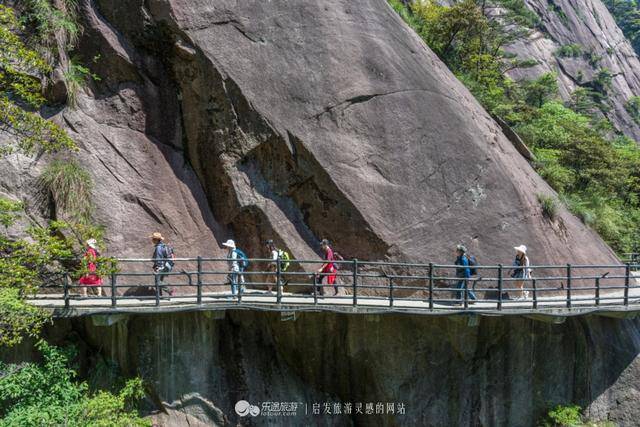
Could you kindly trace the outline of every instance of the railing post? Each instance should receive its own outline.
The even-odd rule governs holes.
[[[318,290],[318,273],[314,273],[313,278],[313,289],[314,305],[317,305],[318,301],[318,294],[317,296]]]
[[[497,310],[502,310],[502,305],[503,283],[503,265],[499,263],[498,268],[498,297]]]
[[[393,293],[394,287],[393,280],[390,276],[389,278],[389,307],[393,307],[394,296]]]
[[[199,306],[202,302],[202,276],[201,278],[202,270],[202,257],[198,255],[197,260],[197,303]]]
[[[599,277],[595,279],[596,290],[595,291],[595,305],[598,306],[600,305],[600,279]]]
[[[111,284],[111,302],[112,308],[115,308],[117,303],[116,286],[116,277],[117,277],[115,272],[111,272],[111,276],[110,280]]]
[[[433,310],[433,288],[434,274],[434,270],[433,263],[430,263],[429,266],[429,273],[428,271],[429,277],[428,281],[429,280],[428,284],[429,290],[429,310]]]
[[[625,267],[625,277],[624,298],[624,305],[627,306],[628,304],[629,295],[630,277],[630,264],[626,262]]]
[[[532,280],[533,298],[533,308],[536,309],[537,309],[538,305],[537,298],[537,287],[536,280],[534,277]]]
[[[463,306],[465,310],[468,309],[468,285],[469,279],[465,279],[464,282],[464,290],[463,288],[464,293],[463,300],[464,304]]]
[[[65,272],[63,278],[63,283],[64,301],[64,305],[65,309],[68,309],[70,304],[69,299],[69,279],[68,272]]]
[[[353,275],[352,279],[353,285],[352,293],[353,299],[353,305],[356,306],[357,304],[357,288],[358,266],[358,262],[357,258],[354,258],[352,262],[353,262]]]
[[[567,308],[571,308],[571,294],[572,280],[571,276],[572,270],[571,264],[567,264],[567,293],[566,297],[567,299],[566,304]]]
[[[282,299],[281,277],[281,267],[280,256],[278,255],[276,263],[276,285],[277,303],[280,304]]]
[[[155,305],[158,306],[160,305],[160,277],[156,276],[159,274],[162,274],[160,273],[155,273],[156,275],[154,278],[156,295],[156,300]]]

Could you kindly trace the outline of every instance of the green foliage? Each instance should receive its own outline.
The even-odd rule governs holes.
[[[580,406],[574,405],[565,406],[559,405],[547,413],[547,418],[540,424],[545,427],[573,427],[582,425],[581,410]]]
[[[89,80],[99,81],[100,77],[90,71],[90,69],[80,64],[76,58],[69,61],[68,67],[64,74],[65,79],[68,92],[68,104],[73,107],[77,105],[77,95],[82,88],[86,85]]]
[[[640,125],[640,96],[633,96],[626,102],[625,107],[627,111],[631,116],[636,123]]]
[[[495,0],[497,4],[498,4],[507,10],[509,14],[515,24],[530,28],[534,28],[540,24],[540,20],[537,14],[528,8],[523,0]]]
[[[640,234],[640,151],[635,143],[614,136],[613,126],[601,115],[608,110],[607,93],[613,77],[609,70],[601,69],[591,86],[577,89],[566,106],[559,102],[556,76],[550,73],[533,80],[514,82],[505,75],[506,71],[523,63],[504,53],[503,46],[527,34],[513,30],[514,21],[488,16],[482,6],[484,2],[464,0],[447,7],[434,1],[416,2],[408,9],[396,1],[395,8],[470,90],[488,111],[503,118],[522,138],[533,151],[537,159],[535,166],[538,171],[560,195],[570,209],[596,230],[618,252],[630,252],[634,235]],[[584,54],[594,65],[602,58],[594,52],[583,53],[579,46],[570,45],[559,49],[558,56]],[[542,199],[540,204],[547,205],[546,214],[553,214],[553,208]],[[562,16],[562,10],[552,2],[549,6]],[[637,101],[632,101],[628,107],[632,112]]]
[[[18,216],[18,213],[22,211],[23,207],[22,203],[3,198],[0,198],[0,226],[8,227],[14,223]]]
[[[47,59],[49,63],[54,62],[58,47],[59,42],[65,50],[71,50],[77,42],[81,29],[77,21],[77,6],[78,0],[61,0],[54,5],[50,0],[23,0],[25,7],[25,11],[22,21],[31,31],[33,38],[31,41],[33,45],[39,46],[43,54]]]
[[[606,68],[602,68],[604,69],[600,69],[593,83],[595,90],[599,92],[604,93],[610,89],[613,77],[613,76],[610,70]]]
[[[562,57],[578,57],[582,56],[583,52],[582,46],[578,44],[568,44],[562,46],[556,51],[556,55]]]
[[[554,197],[543,194],[537,194],[537,198],[541,206],[543,214],[552,221],[555,220],[558,212],[558,206],[556,201]]]
[[[81,242],[90,237],[101,239],[100,230],[90,225],[78,225],[72,226],[56,220],[46,227],[32,226],[26,230],[27,237],[23,239],[10,239],[5,232],[0,232],[0,320],[0,346],[9,346],[19,343],[24,335],[36,335],[49,316],[41,310],[24,302],[24,297],[34,293],[40,286],[53,284],[58,285],[62,284],[63,272],[73,270],[70,279],[75,280],[87,272],[87,264],[78,260],[82,249]],[[22,207],[21,203],[0,198],[0,220],[5,228],[18,219]],[[114,260],[100,257],[97,262],[97,275],[105,276],[118,269]]]
[[[543,106],[546,102],[554,99],[558,97],[557,75],[554,73],[546,73],[536,79],[522,82],[521,87],[523,91],[524,100],[527,105],[539,108]]]
[[[41,92],[41,78],[49,72],[50,68],[39,54],[25,45],[19,36],[22,29],[12,9],[0,4],[0,131],[5,131],[14,137],[10,143],[0,147],[0,156],[17,150],[30,154],[39,148],[49,152],[65,149],[73,149],[76,145],[61,128],[55,124],[26,109],[40,107],[44,101]]]
[[[68,366],[73,354],[72,349],[63,350],[50,345],[43,341],[39,341],[36,346],[43,356],[42,364],[29,363],[18,365],[11,365],[0,362],[0,426],[53,426],[64,425],[69,427],[82,426],[150,426],[151,422],[140,417],[134,406],[144,395],[142,380],[138,378],[127,381],[126,385],[117,393],[102,391],[91,394],[86,383],[77,381],[75,372]]]
[[[640,55],[640,8],[637,0],[602,0],[614,17],[618,25],[621,29],[626,37],[630,42],[636,53]]]
[[[20,343],[25,336],[36,337],[38,336],[44,324],[50,320],[49,314],[35,306],[24,301],[19,289],[13,288],[0,288],[0,318],[2,321],[0,324],[0,346],[10,347]]]
[[[93,209],[92,199],[93,183],[92,179],[88,172],[80,166],[78,162],[74,160],[54,160],[45,169],[40,178],[41,183],[47,192],[51,195],[59,214],[75,223],[86,224],[90,222]]]

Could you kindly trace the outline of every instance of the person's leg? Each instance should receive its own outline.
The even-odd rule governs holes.
[[[166,274],[169,270],[166,266],[159,270],[159,290],[161,297],[165,292],[170,295],[170,293],[168,289],[168,286],[163,284]]]
[[[327,276],[327,283],[328,285],[332,285],[334,288],[334,295],[337,295],[338,293],[338,289],[336,285],[336,281],[337,275],[335,274],[329,274],[331,275]]]
[[[239,276],[239,291],[242,295],[246,289],[245,286],[245,280],[244,275],[240,273]]]
[[[268,274],[266,280],[267,286],[267,290],[268,292],[272,292],[272,284],[276,282],[276,271],[274,267],[270,265],[268,272]]]
[[[82,286],[81,291],[82,291],[82,295],[83,297],[87,297],[88,296],[87,292],[87,288],[86,285],[82,284],[79,285]]]
[[[231,290],[232,295],[236,296],[237,288],[238,273],[234,271],[230,274]]]
[[[475,293],[473,289],[473,285],[472,282],[468,281],[467,283],[468,295],[470,300],[477,300],[476,294]]]
[[[519,289],[519,298],[524,298],[524,292],[523,287],[524,289],[524,282],[521,280],[519,280],[515,282],[516,288]]]
[[[458,290],[456,293],[456,303],[461,303],[462,301],[463,294],[462,294],[464,287],[464,281],[460,280],[459,282],[458,280],[456,287]]]
[[[100,297],[102,296],[102,283],[99,283],[98,287],[97,285],[97,296]]]

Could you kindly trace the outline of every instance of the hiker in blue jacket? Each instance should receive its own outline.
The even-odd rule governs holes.
[[[463,299],[463,291],[467,285],[469,299],[474,301],[477,299],[473,289],[469,289],[469,280],[471,277],[471,269],[466,247],[462,245],[457,245],[456,250],[456,257],[455,265],[460,266],[459,268],[456,268],[456,277],[462,280],[458,280],[456,288],[459,289],[456,293],[456,297],[457,303],[461,303]]]
[[[174,259],[173,249],[164,242],[164,238],[160,232],[154,232],[150,237],[154,246],[152,258],[153,262],[153,269],[155,282],[155,286],[161,296],[166,292],[169,296],[173,296],[174,290],[168,286],[163,284],[166,275],[172,271],[175,262]]]
[[[244,285],[245,281],[242,272],[246,269],[248,262],[246,255],[241,250],[237,248],[234,240],[230,239],[225,242],[221,245],[228,249],[228,254],[227,254],[229,269],[229,273],[228,277],[230,282],[232,295],[240,294],[244,293],[245,287]]]

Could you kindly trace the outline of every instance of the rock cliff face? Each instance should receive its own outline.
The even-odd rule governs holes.
[[[483,263],[509,262],[514,244],[528,244],[533,263],[610,263],[618,261],[602,240],[564,209],[553,222],[543,215],[536,194],[553,194],[473,98],[383,0],[264,1],[198,0],[81,0],[80,9],[84,30],[78,50],[101,80],[80,95],[77,108],[51,112],[82,148],[78,156],[96,179],[96,220],[106,225],[109,255],[147,256],[149,231],[165,232],[179,256],[220,255],[219,242],[233,236],[252,256],[260,256],[262,238],[275,238],[297,258],[314,258],[318,238],[329,237],[347,258],[448,261],[455,243],[468,243]],[[66,324],[95,350],[101,348],[118,362],[125,373],[140,373],[153,384],[154,396],[202,423],[236,424],[233,404],[242,397],[252,402],[272,400],[309,402],[360,401],[406,402],[407,415],[366,419],[301,417],[281,421],[296,425],[305,424],[530,425],[553,403],[581,402],[599,417],[629,422],[637,419],[636,358],[640,344],[636,322],[596,318],[570,319],[560,326],[520,319],[481,319],[479,326],[467,326],[467,318],[452,319],[304,314],[294,322],[282,322],[277,314],[231,312],[219,317],[214,313],[131,317],[107,328],[96,318]],[[27,201],[34,221],[47,214],[37,209],[36,180],[45,159],[1,159],[2,192]],[[185,423],[181,413],[170,412],[170,423]]]
[[[281,314],[246,311],[124,316],[110,326],[105,316],[59,322],[50,333],[54,337],[75,337],[83,351],[95,355],[98,351],[117,362],[123,374],[140,375],[149,383],[152,400],[166,404],[168,414],[157,415],[157,420],[170,425],[212,425],[306,425],[533,426],[552,406],[571,402],[582,405],[593,420],[611,420],[622,426],[637,425],[638,374],[639,330],[637,321],[591,317],[568,318],[565,323],[556,324],[515,317],[482,318],[304,313],[285,321]],[[405,403],[406,414],[364,415],[313,415],[313,404],[326,402]],[[233,407],[239,399],[260,406],[261,402],[300,402],[296,417],[238,417]],[[86,357],[83,370],[96,371]]]
[[[515,79],[535,77],[549,71],[557,72],[561,94],[565,100],[570,99],[571,93],[578,87],[592,88],[600,70],[608,69],[613,77],[611,85],[606,94],[611,102],[611,111],[606,115],[615,126],[636,140],[640,140],[640,128],[629,115],[625,108],[625,104],[632,96],[640,94],[640,61],[603,3],[599,0],[525,0],[526,5],[540,18],[540,30],[532,33],[530,37],[511,46],[509,50],[522,58],[539,60],[539,65],[529,69],[521,69],[511,73]],[[569,45],[578,45],[583,53],[575,57],[562,57],[557,54],[559,48]]]
[[[513,245],[526,242],[536,263],[583,262],[615,262],[613,254],[593,232],[564,210],[553,223],[543,216],[536,194],[551,192],[466,90],[382,0],[311,2],[265,2],[149,1],[117,2],[86,0],[80,4],[84,30],[78,50],[102,79],[83,95],[76,110],[66,109],[56,115],[82,147],[80,157],[97,179],[97,219],[107,225],[109,253],[123,255],[146,255],[147,233],[155,228],[167,233],[181,257],[201,253],[219,255],[218,241],[234,236],[251,255],[261,255],[260,240],[274,236],[298,258],[313,258],[320,237],[330,237],[345,256],[371,259],[449,260],[453,244],[465,241],[486,263],[510,260]]]

